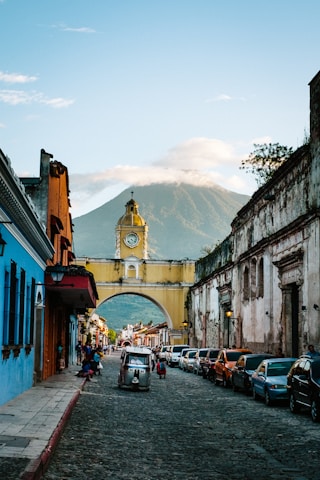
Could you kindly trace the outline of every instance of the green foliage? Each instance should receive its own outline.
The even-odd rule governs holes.
[[[108,332],[108,338],[111,344],[115,344],[116,338],[117,338],[117,334],[115,330],[111,329],[109,329]]]
[[[254,151],[250,153],[248,158],[242,161],[240,169],[246,170],[246,172],[254,175],[258,186],[260,186],[267,182],[273,175],[276,170],[292,155],[293,151],[292,147],[283,146],[278,143],[273,144],[269,143],[270,144],[254,144]]]

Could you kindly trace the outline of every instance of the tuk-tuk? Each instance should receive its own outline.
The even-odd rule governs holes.
[[[121,351],[121,359],[120,372],[118,376],[118,384],[119,388],[124,387],[128,387],[137,390],[149,390],[151,381],[152,361],[152,353],[150,349],[145,347],[127,347]]]

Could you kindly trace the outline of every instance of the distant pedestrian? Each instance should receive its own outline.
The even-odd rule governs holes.
[[[92,358],[92,348],[89,342],[87,342],[84,347],[85,358],[90,361]]]
[[[82,352],[83,350],[81,341],[80,340],[76,346],[77,360],[77,365],[81,365],[82,361]]]
[[[157,374],[159,375],[159,379],[166,378],[166,369],[165,362],[162,360],[158,359],[157,366]]]
[[[316,351],[313,344],[309,344],[308,347],[308,349],[306,353],[305,354],[312,358],[319,356],[320,356],[320,353]]]
[[[281,358],[285,357],[284,356],[283,352],[281,347],[280,346],[277,350],[276,355],[276,357]]]

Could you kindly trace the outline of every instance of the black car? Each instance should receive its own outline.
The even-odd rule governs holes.
[[[245,354],[241,355],[232,370],[232,375],[231,380],[234,391],[243,390],[248,393],[252,390],[251,379],[252,373],[256,370],[260,363],[265,359],[274,357],[275,356],[270,354],[264,353],[258,354]]]
[[[219,349],[209,348],[205,358],[204,359],[202,366],[202,372],[203,378],[207,378],[213,382],[214,376],[215,362],[217,358],[218,354],[220,350]]]
[[[295,361],[290,370],[287,377],[287,385],[290,401],[289,403],[291,412],[296,413],[303,407],[308,407],[311,411],[311,417],[314,422],[320,422],[320,357],[314,357],[312,358],[305,355]]]

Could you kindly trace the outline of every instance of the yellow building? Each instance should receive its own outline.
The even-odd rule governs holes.
[[[124,294],[133,294],[140,295],[156,304],[163,313],[168,325],[168,334],[170,344],[185,342],[183,324],[187,319],[186,301],[189,289],[194,283],[195,262],[191,260],[152,260],[148,258],[148,226],[144,219],[139,213],[139,204],[132,198],[127,202],[125,212],[118,221],[116,227],[116,240],[115,259],[93,258],[82,257],[76,259],[76,264],[85,266],[94,276],[99,297],[97,307],[114,296]]]

